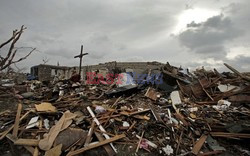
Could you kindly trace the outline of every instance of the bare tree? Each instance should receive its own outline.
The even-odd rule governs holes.
[[[22,34],[26,28],[27,27],[21,26],[20,30],[14,30],[13,33],[12,37],[5,42],[1,44],[0,45],[0,49],[9,44],[10,44],[10,46],[9,48],[6,56],[2,56],[0,53],[0,71],[4,71],[3,70],[8,68],[9,67],[13,64],[17,63],[25,59],[29,56],[30,56],[32,52],[36,50],[36,48],[31,48],[31,52],[30,50],[29,53],[23,57],[20,58],[16,60],[12,60],[14,59],[19,48],[15,48],[15,45],[16,43],[20,38]]]
[[[44,57],[42,61],[43,61],[43,64],[47,64],[45,63],[49,62],[49,59],[46,57]]]

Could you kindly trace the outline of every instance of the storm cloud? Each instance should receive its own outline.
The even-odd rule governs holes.
[[[231,49],[235,47],[241,48],[244,47],[249,47],[250,32],[248,28],[250,23],[249,16],[250,12],[247,7],[250,3],[246,0],[239,1],[235,0],[217,0],[195,1],[191,0],[184,3],[182,0],[161,0],[157,1],[147,0],[107,0],[103,1],[97,0],[45,0],[41,1],[27,0],[2,0],[0,3],[0,43],[11,37],[12,30],[19,28],[22,24],[28,27],[16,47],[35,47],[39,49],[26,60],[18,64],[20,67],[28,67],[42,63],[45,57],[49,59],[48,64],[56,65],[58,61],[60,65],[71,66],[77,66],[80,60],[72,58],[79,53],[81,44],[84,46],[84,51],[90,54],[83,59],[84,65],[96,64],[109,61],[150,61],[169,62],[174,65],[179,66],[196,67],[202,63],[209,66],[223,67],[222,63],[228,61],[234,65],[249,57],[247,53],[237,53]],[[211,10],[219,14],[209,16],[203,22],[196,22],[194,17],[188,17],[189,21],[180,33],[174,34],[174,30],[180,21],[179,17],[187,10],[193,10],[197,8],[207,10]],[[247,65],[244,63],[239,68],[244,70]],[[230,59],[227,56],[232,53],[236,53]],[[17,55],[21,56],[26,52],[23,51]],[[0,53],[4,53],[3,49]]]

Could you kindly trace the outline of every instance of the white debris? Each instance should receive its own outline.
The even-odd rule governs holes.
[[[165,104],[169,101],[168,100],[164,98],[160,98],[159,101],[160,104]]]
[[[142,139],[146,142],[145,143],[154,148],[155,148],[159,147],[154,143],[145,138]],[[136,135],[137,138],[140,139],[140,136]]]
[[[170,95],[172,103],[172,104],[177,105],[182,103],[182,102],[180,98],[179,91],[173,91],[173,93],[172,91]]]
[[[224,85],[220,84],[219,86],[218,84],[218,87],[221,92],[225,92],[229,91],[233,89],[236,89],[233,91],[237,91],[240,90],[240,87],[232,85],[228,84],[230,85]]]
[[[26,127],[26,129],[32,128],[37,126],[38,128],[39,124],[39,121],[38,120],[39,116],[38,116],[31,118],[31,119]]]
[[[129,127],[130,125],[128,122],[124,121],[123,123],[123,127]]]
[[[104,107],[100,106],[96,106],[95,111],[98,115],[99,114],[106,112],[106,109]]]
[[[47,120],[46,118],[44,121],[44,126],[48,131],[50,129],[49,122],[48,118]]]
[[[219,100],[217,104],[218,105],[212,106],[212,107],[217,110],[224,111],[228,109],[231,104],[232,103],[226,100]]]
[[[30,88],[32,91],[37,87],[32,83],[30,87]]]
[[[64,94],[64,90],[60,90],[59,92],[59,96],[62,97]]]
[[[191,112],[195,112],[198,111],[198,107],[195,107],[187,109]]]
[[[170,137],[165,137],[166,140],[170,140]]]
[[[167,146],[162,148],[162,149],[165,153],[165,154],[169,155],[173,154],[173,150],[171,146],[167,145]]]
[[[176,118],[171,117],[170,119],[174,124],[178,125],[179,124],[178,120],[174,119]]]
[[[138,108],[138,111],[144,111],[144,108]]]

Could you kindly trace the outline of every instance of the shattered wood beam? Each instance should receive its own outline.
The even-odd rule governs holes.
[[[210,132],[211,135],[215,137],[219,137],[232,138],[250,138],[250,134],[238,133],[233,133],[219,132]]]
[[[113,111],[112,111],[110,115],[109,116],[109,117],[104,124],[104,127],[106,127],[109,122],[110,119],[115,111],[116,110]],[[116,109],[116,107],[114,108]]]
[[[167,109],[169,120],[171,124],[171,126],[173,123],[173,121],[171,119],[171,114],[170,109]],[[171,128],[174,133],[174,130],[173,126],[172,126],[171,127]]]
[[[197,141],[192,150],[192,153],[196,155],[197,155],[205,142],[207,138],[207,135],[202,135],[198,141]]]
[[[33,155],[34,156],[39,156],[39,150],[37,146],[34,150]]]
[[[106,131],[100,123],[99,121],[96,117],[94,113],[88,105],[87,109],[91,115],[93,119],[101,131],[107,132]],[[103,135],[106,139],[110,139],[109,135],[108,135],[104,133]],[[110,143],[111,146],[116,153],[117,153],[117,151],[115,147],[114,147],[112,143]]]
[[[250,82],[250,78],[243,75],[237,70],[231,66],[225,63],[224,64],[225,66],[239,76],[243,79]]]
[[[152,110],[150,109],[144,109],[146,110],[132,112],[130,113],[131,112],[127,112],[123,111],[125,112],[120,112],[120,114],[128,116],[131,116],[143,113],[150,111]]]
[[[178,155],[178,153],[181,141],[182,141],[183,130],[182,130],[179,138],[177,147],[176,151],[176,155]]]
[[[95,129],[95,131],[106,134],[113,137],[116,135],[106,132],[102,131],[98,129]]]
[[[23,146],[24,148],[32,154],[36,151],[35,150],[33,147],[29,146]],[[13,136],[11,134],[7,134],[6,137],[13,142],[15,142],[17,139]]]
[[[22,104],[18,104],[18,107],[15,121],[12,136],[13,134],[13,137],[17,138],[18,131],[19,127],[20,117],[22,109]]]
[[[91,149],[93,149],[104,145],[115,141],[123,138],[126,137],[125,134],[120,134],[122,135],[118,135],[109,139],[107,139],[101,142],[87,146],[88,147],[84,147],[75,151],[70,152],[66,155],[68,156],[72,156],[77,155]]]
[[[198,156],[207,156],[214,155],[218,155],[224,152],[225,151],[217,150],[216,151],[212,151],[204,153],[199,154]]]
[[[214,100],[208,92],[207,92],[202,83],[199,78],[198,80],[199,82],[202,88],[202,89],[211,100],[214,101]]]
[[[137,121],[134,121],[127,131],[128,132],[135,126],[136,122]]]
[[[39,140],[35,139],[19,139],[15,141],[14,143],[15,145],[19,145],[34,146],[38,146],[39,142]]]
[[[114,156],[116,154],[113,150],[110,145],[107,144],[103,146],[103,147],[108,154],[110,156]],[[98,140],[101,142],[105,140],[105,138],[103,138],[102,134],[97,132],[95,132],[95,134]]]
[[[121,95],[119,98],[117,98],[113,105],[110,107],[112,108],[119,102],[122,97]]]
[[[136,154],[138,152],[142,139],[144,135],[144,132],[146,131],[143,131],[138,143],[136,150]]]
[[[96,122],[92,121],[91,126],[88,132],[87,137],[85,141],[84,147],[88,146],[91,140],[92,135],[94,131],[95,123]]]
[[[14,125],[12,125],[9,129],[3,132],[1,137],[0,138],[0,142],[14,127]],[[31,111],[26,112],[20,119],[20,123],[24,118],[26,118]]]

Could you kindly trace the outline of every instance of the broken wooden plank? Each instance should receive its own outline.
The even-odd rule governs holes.
[[[34,151],[33,156],[39,156],[39,150],[37,146]]]
[[[160,121],[163,122],[161,118],[157,112],[156,112],[155,108],[151,105],[150,104],[150,108],[153,115],[156,121]]]
[[[92,149],[102,146],[106,144],[108,144],[115,141],[123,138],[126,137],[125,134],[120,134],[122,135],[118,135],[109,139],[107,139],[98,143],[90,145],[86,147],[84,147],[82,148],[68,153],[67,156],[72,156],[77,155],[86,151]]]
[[[109,156],[114,156],[116,154],[113,150],[110,145],[107,144],[103,146],[105,150]],[[100,142],[105,140],[106,139],[102,136],[103,135],[97,132],[95,132],[95,134],[97,138]]]
[[[38,146],[39,142],[39,140],[35,139],[19,139],[15,141],[14,144],[17,145],[21,145],[34,146]]]
[[[207,135],[202,135],[200,138],[195,144],[192,150],[192,153],[196,155],[198,154],[203,145],[207,138]]]
[[[46,102],[44,102],[38,105],[35,105],[36,110],[39,112],[56,112],[56,107],[52,105],[53,104]]]
[[[33,147],[29,146],[23,146],[24,148],[32,154],[36,151],[35,150]],[[8,134],[7,133],[6,137],[13,142],[15,142],[17,139],[14,137],[12,136],[14,135]]]
[[[14,125],[12,125],[9,129],[3,132],[0,138],[0,142],[14,127]],[[32,111],[30,111],[26,112],[20,119],[20,123],[25,117],[26,119],[27,115]]]
[[[159,98],[157,97],[160,97],[160,93],[156,92],[153,88],[149,87],[146,92],[145,95],[147,97],[154,101],[155,101]]]
[[[13,134],[13,137],[17,138],[18,131],[19,127],[20,117],[22,109],[22,104],[18,104],[17,112],[15,121],[12,136]]]
[[[209,98],[213,101],[214,101],[214,100],[211,95],[207,92],[202,83],[198,78],[198,80],[203,90]]]
[[[138,152],[142,139],[145,131],[143,131],[138,143],[136,150],[136,154]]]
[[[62,144],[60,144],[56,146],[45,152],[45,156],[60,156],[61,154]]]
[[[96,117],[94,113],[88,105],[87,109],[91,115],[93,119],[101,131],[107,132],[106,131],[100,123],[99,121]],[[103,135],[106,139],[110,139],[110,136],[106,134],[103,134]],[[110,143],[111,146],[116,153],[117,153],[117,151],[115,147],[114,147],[112,143]]]
[[[216,151],[212,151],[204,153],[198,154],[198,156],[204,156],[217,155],[223,153],[225,151],[221,151],[220,150]]]
[[[186,126],[190,125],[189,124],[185,119],[185,117],[179,112],[177,112],[174,114],[176,118],[177,118]]]
[[[229,99],[230,102],[244,102],[249,103],[250,101],[250,96],[248,95],[233,95],[235,96],[230,96]]]
[[[110,107],[112,108],[117,105],[117,104],[120,100],[122,97],[121,95],[119,98],[117,98],[113,105]]]
[[[232,138],[250,138],[250,134],[238,133],[233,133],[219,132],[210,132],[211,135],[215,137],[219,137]]]
[[[128,132],[135,126],[136,122],[135,120],[129,128],[128,128],[127,132]]]
[[[87,137],[85,141],[84,147],[88,145],[89,145],[90,141],[91,143],[91,138],[94,131],[95,123],[96,122],[92,121],[90,128],[88,132]]]
[[[143,113],[150,111],[152,109],[147,109],[140,111],[130,112],[124,111],[120,112],[120,114],[128,116],[131,116]]]
[[[182,130],[179,138],[177,147],[176,151],[176,155],[178,155],[178,151],[179,151],[180,144],[182,140],[183,131]]]
[[[224,64],[225,66],[239,76],[243,79],[250,82],[250,78],[243,75],[237,70],[231,66],[225,63]]]

